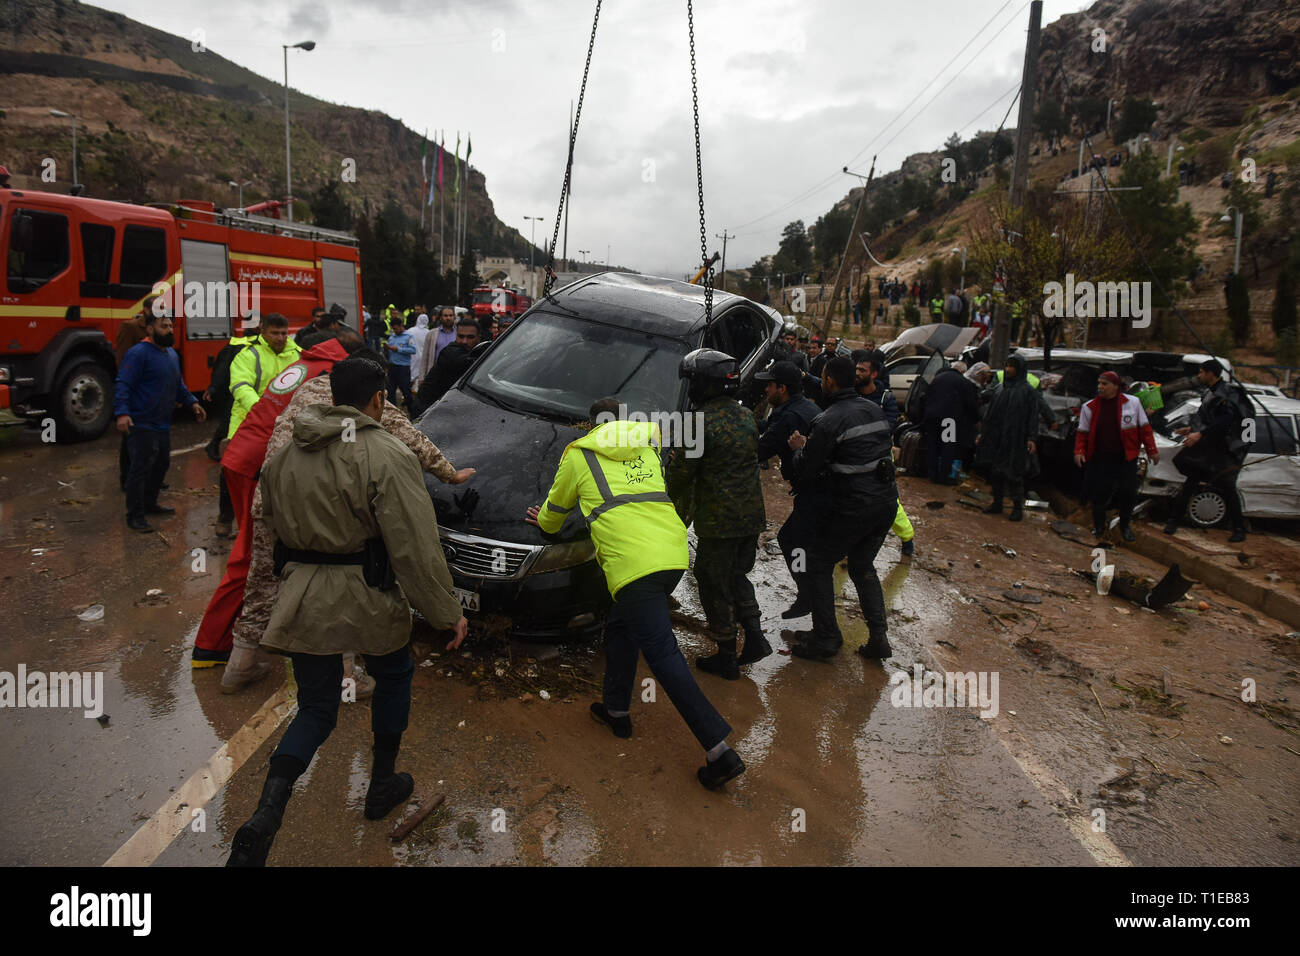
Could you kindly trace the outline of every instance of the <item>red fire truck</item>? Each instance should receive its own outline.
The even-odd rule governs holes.
[[[473,290],[472,307],[475,318],[482,322],[494,317],[498,320],[499,325],[504,327],[523,314],[532,304],[532,299],[518,290],[502,287],[479,286]]]
[[[176,342],[186,383],[196,394],[208,386],[213,359],[232,334],[232,319],[252,310],[285,314],[293,330],[309,322],[312,308],[337,303],[347,311],[347,325],[360,325],[360,267],[356,238],[344,233],[252,214],[247,210],[217,210],[212,203],[193,201],[145,206],[36,191],[0,188],[0,247],[7,264],[6,284],[0,292],[0,410],[31,420],[55,419],[57,441],[89,440],[103,433],[111,418],[115,339],[120,325],[139,313],[144,297],[161,289],[174,317]]]

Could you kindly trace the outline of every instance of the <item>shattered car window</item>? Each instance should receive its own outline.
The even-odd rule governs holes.
[[[589,406],[600,397],[615,396],[625,402],[630,411],[650,412],[676,409],[679,390],[678,366],[687,349],[684,342],[575,318],[544,313],[533,315],[482,361],[468,381],[469,387],[517,410],[579,421],[587,419]]]

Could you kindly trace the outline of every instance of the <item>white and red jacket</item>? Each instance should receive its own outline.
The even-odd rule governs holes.
[[[1131,461],[1137,458],[1141,448],[1145,446],[1148,456],[1153,458],[1157,452],[1153,431],[1140,401],[1137,397],[1120,392],[1116,405],[1121,439],[1126,459]],[[1094,418],[1099,412],[1102,400],[1099,396],[1082,405],[1075,443],[1075,455],[1084,455],[1086,461],[1093,457],[1095,449],[1095,431],[1093,427]]]

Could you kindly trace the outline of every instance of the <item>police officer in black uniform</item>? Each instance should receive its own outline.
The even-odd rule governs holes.
[[[1224,499],[1228,518],[1234,528],[1228,542],[1238,543],[1246,540],[1246,531],[1236,480],[1249,448],[1243,437],[1243,421],[1253,415],[1253,404],[1239,385],[1231,385],[1221,377],[1224,369],[1220,362],[1212,358],[1200,364],[1197,378],[1208,389],[1189,426],[1177,429],[1177,433],[1184,436],[1183,447],[1172,462],[1187,478],[1171,506],[1170,517],[1163,530],[1165,534],[1175,534],[1192,496],[1203,482],[1218,490]]]
[[[795,432],[788,441],[795,454],[791,463],[796,500],[794,510],[778,536],[797,584],[802,576],[801,597],[812,606],[813,630],[801,633],[792,651],[796,656],[820,660],[836,655],[843,641],[835,616],[833,574],[836,564],[847,555],[849,575],[857,590],[871,639],[858,650],[863,657],[882,660],[890,656],[883,592],[873,562],[896,515],[898,494],[895,482],[889,426],[880,407],[859,396],[854,389],[855,368],[851,358],[838,357],[827,363],[823,377],[827,408],[814,422],[811,437]]]

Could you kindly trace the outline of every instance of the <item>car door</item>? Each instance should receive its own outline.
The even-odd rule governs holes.
[[[741,383],[739,398],[748,405],[752,404],[753,376],[765,362],[779,329],[774,320],[750,307],[742,304],[731,308],[713,320],[703,336],[703,347],[717,349],[736,359]]]
[[[936,351],[924,359],[908,391],[904,405],[904,411],[908,421],[918,424],[921,420],[921,407],[928,388],[939,371],[946,367],[948,363],[943,353]]]
[[[1238,478],[1237,487],[1242,499],[1244,514],[1252,516],[1300,517],[1300,444],[1297,440],[1297,416],[1262,412],[1256,416],[1256,439],[1247,454]]]

